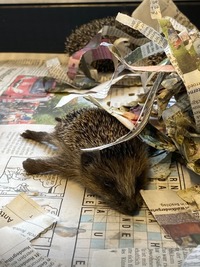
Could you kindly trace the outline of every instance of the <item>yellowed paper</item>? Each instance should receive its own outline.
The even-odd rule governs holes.
[[[21,193],[9,203],[5,206],[1,208],[0,213],[0,228],[7,226],[11,227],[25,236],[29,240],[31,240],[38,236],[39,234],[51,226],[54,222],[58,221],[58,217],[53,215],[49,213],[24,193]]]

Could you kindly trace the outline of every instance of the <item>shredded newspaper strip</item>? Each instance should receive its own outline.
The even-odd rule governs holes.
[[[51,55],[38,56],[32,55],[1,55],[0,67],[1,103],[1,127],[0,202],[1,206],[0,227],[0,238],[7,240],[4,247],[1,251],[0,258],[3,267],[10,266],[19,267],[26,262],[27,266],[33,266],[37,262],[38,266],[62,266],[73,267],[122,266],[194,266],[199,256],[199,211],[200,203],[198,186],[200,170],[199,162],[200,154],[200,115],[199,82],[200,52],[199,47],[200,37],[198,29],[178,9],[172,0],[144,0],[130,16],[120,13],[116,17],[117,22],[140,33],[140,38],[136,38],[115,27],[107,25],[98,32],[86,46],[71,56]],[[92,147],[87,150],[104,149],[137,136],[154,149],[154,153],[150,159],[151,169],[149,175],[150,184],[148,190],[141,192],[146,203],[135,216],[129,217],[112,211],[94,195],[70,180],[51,174],[45,176],[35,175],[27,176],[22,167],[22,163],[25,158],[52,155],[54,151],[41,145],[37,147],[34,142],[26,143],[19,136],[27,128],[34,130],[52,131],[55,117],[78,107],[89,106],[101,107],[114,116],[129,129],[129,133],[112,143],[97,147]],[[103,60],[111,62],[115,72],[100,73],[93,63]],[[9,207],[22,197],[31,205],[27,213],[19,207],[19,212]],[[15,218],[16,226],[12,216],[16,212],[19,218]],[[130,49],[130,43],[137,47],[133,50]],[[36,227],[30,230],[31,222]],[[187,224],[181,225],[184,220]]]

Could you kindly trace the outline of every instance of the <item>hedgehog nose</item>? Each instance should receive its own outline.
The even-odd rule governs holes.
[[[126,207],[125,212],[126,215],[133,216],[137,214],[139,206],[138,206],[136,202],[135,205]]]
[[[138,210],[137,212],[137,209],[135,209],[129,212],[129,216],[133,216],[137,214]]]
[[[128,216],[133,216],[138,212],[135,210],[131,210],[133,211],[125,211],[124,214]]]

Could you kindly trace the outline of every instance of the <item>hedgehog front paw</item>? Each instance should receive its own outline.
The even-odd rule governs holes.
[[[29,158],[22,162],[23,167],[27,173],[32,174],[36,174],[41,172],[41,169],[37,163],[37,160],[36,160]]]

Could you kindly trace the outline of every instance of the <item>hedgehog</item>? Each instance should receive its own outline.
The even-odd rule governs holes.
[[[94,107],[90,107],[72,111],[62,118],[56,118],[57,124],[52,132],[39,132],[27,130],[20,135],[24,138],[29,139],[42,143],[53,145],[57,147],[56,154],[50,157],[37,159],[29,158],[23,162],[23,167],[28,174],[44,174],[51,173],[60,175],[63,177],[71,179],[77,182],[89,191],[95,194],[112,209],[124,214],[132,216],[142,203],[142,199],[140,194],[140,190],[146,188],[149,165],[147,145],[141,141],[138,137],[132,139],[101,150],[88,151],[87,148],[97,147],[114,141],[129,132],[127,128],[113,116],[103,109]]]

